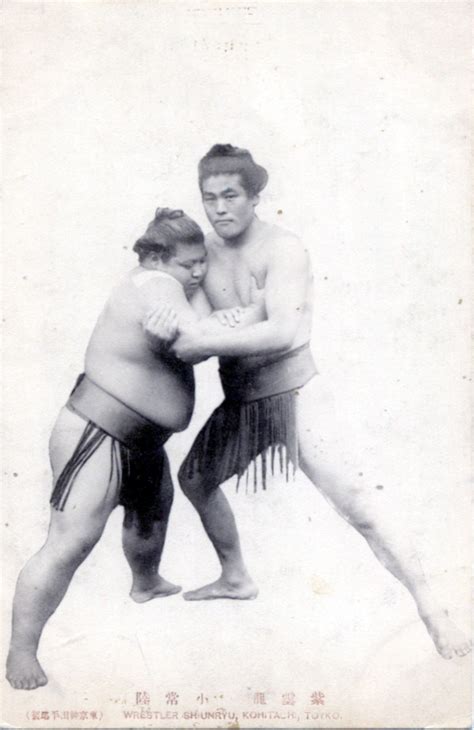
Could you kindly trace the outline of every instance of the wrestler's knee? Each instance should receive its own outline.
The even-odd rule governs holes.
[[[57,546],[48,545],[53,562],[59,567],[66,570],[75,570],[88,556],[96,544],[98,539],[85,536],[77,537],[72,537],[64,544],[62,544],[59,551]]]
[[[365,537],[368,539],[376,538],[377,534],[377,520],[373,509],[371,509],[365,489],[350,486],[347,490],[347,496],[343,503],[343,508],[346,514],[346,518],[351,525]]]
[[[54,557],[56,562],[64,566],[74,567],[80,564],[89,554],[96,545],[102,534],[104,527],[104,522],[100,520],[91,519],[88,523],[82,526],[76,524],[71,524],[69,520],[55,519],[53,518],[45,547]]]
[[[197,504],[202,500],[204,493],[203,489],[204,483],[202,476],[199,472],[192,473],[186,461],[181,466],[178,472],[178,481],[183,492],[186,496],[193,504]]]
[[[377,531],[375,522],[368,517],[360,516],[349,516],[349,521],[354,528],[368,540],[375,540],[377,535]]]

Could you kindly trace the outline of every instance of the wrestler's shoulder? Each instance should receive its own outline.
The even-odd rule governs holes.
[[[289,242],[293,242],[295,244],[302,243],[301,238],[295,233],[279,225],[273,224],[268,224],[268,231],[269,235],[273,241]]]
[[[183,287],[174,277],[158,270],[145,270],[137,268],[131,271],[124,279],[124,284],[127,288],[130,296],[136,299],[145,301],[151,303],[155,301],[166,299],[172,302],[177,298],[181,298],[183,294]]]
[[[125,297],[129,297],[133,293],[135,288],[132,283],[132,274],[134,270],[127,272],[121,276],[118,280],[117,279],[109,292],[108,298],[108,302],[114,302],[117,300],[121,300]]]
[[[269,225],[268,235],[267,240],[273,254],[278,256],[282,255],[291,256],[305,256],[307,252],[307,248],[300,236],[280,226],[274,225]]]

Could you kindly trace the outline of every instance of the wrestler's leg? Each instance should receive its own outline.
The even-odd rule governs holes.
[[[28,562],[19,575],[13,605],[12,637],[7,662],[7,678],[13,687],[19,689],[32,689],[46,684],[47,679],[36,657],[39,642],[44,626],[61,601],[76,570],[90,552],[103,532],[107,519],[116,504],[117,496],[117,478],[109,482],[112,441],[108,436],[78,474],[63,511],[51,510],[51,519],[46,544]],[[67,409],[62,409],[53,431],[50,442],[50,454],[53,473],[56,479],[73,452],[84,429],[85,422]]]
[[[168,459],[165,453],[165,460],[161,483],[156,485],[156,501],[153,511],[158,516],[152,519],[149,529],[144,530],[141,515],[130,509],[126,508],[122,533],[122,541],[124,552],[132,572],[132,586],[130,594],[131,598],[138,603],[143,603],[154,598],[167,596],[177,593],[181,590],[181,586],[175,585],[165,580],[158,572],[167,530],[169,516],[173,501],[173,485],[170,472]]]
[[[259,592],[251,578],[244,563],[234,516],[228,501],[219,485],[209,490],[206,474],[194,473],[191,477],[187,466],[187,462],[191,455],[192,451],[180,469],[178,476],[181,488],[198,512],[205,530],[215,549],[222,568],[221,577],[215,582],[184,594],[185,600],[212,600],[221,598],[247,600],[255,598]]]
[[[344,469],[344,458],[337,445],[339,437],[337,425],[337,416],[332,395],[326,391],[321,378],[317,376],[301,390],[297,403],[297,423],[300,448],[300,465],[302,470],[344,519],[352,525],[365,539],[379,561],[388,570],[406,587],[415,600],[419,613],[439,652],[444,658],[450,658],[455,654],[462,656],[469,651],[470,645],[465,636],[452,624],[445,611],[441,610],[433,599],[416,552],[408,539],[400,537],[399,532],[383,519],[383,502],[386,498],[384,490],[360,485],[360,475],[355,466]]]

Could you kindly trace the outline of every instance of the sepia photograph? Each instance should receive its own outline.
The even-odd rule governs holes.
[[[149,2],[7,0],[3,5],[2,448],[2,728],[470,728],[472,723],[471,584],[471,266],[472,4],[456,0],[324,0]]]

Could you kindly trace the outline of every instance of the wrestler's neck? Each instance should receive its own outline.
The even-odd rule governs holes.
[[[234,249],[241,249],[245,247],[249,247],[254,245],[261,240],[268,228],[268,224],[262,221],[255,215],[254,215],[249,225],[239,234],[235,237],[222,239],[225,246]]]

